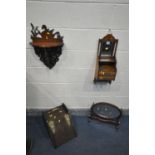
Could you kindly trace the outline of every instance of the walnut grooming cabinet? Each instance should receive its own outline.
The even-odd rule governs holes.
[[[94,83],[99,82],[107,82],[111,83],[111,81],[115,80],[116,75],[117,71],[116,64],[116,56],[115,58],[116,52],[118,41],[112,34],[109,34],[107,35],[101,39],[99,39],[98,46],[97,56],[96,61],[96,68],[95,72]]]

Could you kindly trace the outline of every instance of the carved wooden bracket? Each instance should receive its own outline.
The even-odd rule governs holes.
[[[46,25],[42,25],[41,30],[39,30],[38,26],[36,27],[31,23],[32,30],[31,31],[32,35],[31,36],[32,42],[30,44],[34,47],[35,53],[39,56],[41,61],[50,69],[55,66],[56,63],[59,59],[59,57],[62,53],[63,42],[63,38],[58,31],[54,33],[54,29],[51,30],[46,27]]]

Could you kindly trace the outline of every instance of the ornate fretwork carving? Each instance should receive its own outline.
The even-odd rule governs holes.
[[[56,62],[59,60],[59,56],[62,54],[63,38],[58,31],[54,33],[54,29],[51,30],[46,27],[46,25],[42,25],[41,30],[39,30],[38,26],[36,27],[33,26],[33,24],[31,24],[32,28],[31,33],[32,33],[31,37],[32,41],[31,45],[34,47],[35,53],[39,56],[41,61],[50,69],[55,66]]]

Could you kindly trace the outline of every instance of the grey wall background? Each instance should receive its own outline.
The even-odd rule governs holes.
[[[56,1],[52,0],[27,0],[27,38],[26,49],[27,53],[26,57],[27,65],[27,109],[40,108],[46,109],[47,108],[51,108],[64,102],[69,108],[89,108],[93,102],[98,102],[103,101],[110,102],[124,109],[129,109],[129,63],[128,59],[129,49],[129,7],[128,0],[60,0]],[[58,31],[64,36],[64,44],[63,53],[60,57],[60,59],[54,68],[50,70],[43,65],[43,64],[35,54],[32,48],[29,44],[30,40],[30,33],[31,29],[30,25],[31,21],[34,25],[39,26],[45,24]],[[114,36],[119,39],[117,54],[117,66],[118,72],[115,80],[111,85],[107,84],[102,85],[100,84],[94,85],[93,81],[94,77],[98,39],[107,34],[109,28],[111,28]]]

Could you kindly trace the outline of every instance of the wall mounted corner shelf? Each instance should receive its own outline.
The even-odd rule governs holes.
[[[30,43],[34,48],[36,55],[38,55],[41,61],[50,69],[55,66],[56,63],[59,59],[59,57],[62,53],[63,42],[63,38],[58,31],[54,33],[54,29],[51,30],[46,27],[46,25],[42,25],[41,30],[41,32],[38,28],[38,26],[36,27],[35,28],[33,24],[31,24],[32,29],[31,31],[32,35],[31,36],[32,42]]]

